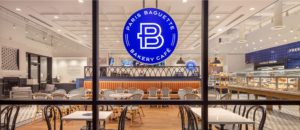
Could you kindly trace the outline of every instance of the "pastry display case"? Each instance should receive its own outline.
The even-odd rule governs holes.
[[[300,79],[300,76],[233,76],[229,77],[230,81],[229,80],[230,85],[236,85],[240,86],[249,87],[263,88],[276,90],[280,91],[299,92],[300,92],[298,83]]]

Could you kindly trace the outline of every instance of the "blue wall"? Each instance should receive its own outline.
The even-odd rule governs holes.
[[[248,52],[245,56],[245,63],[252,63],[265,61],[278,59],[282,59],[282,58],[286,59],[286,64],[287,64],[286,68],[294,68],[297,66],[299,66],[300,68],[300,41],[299,41],[297,42],[296,42],[288,44],[275,47],[267,49],[249,53]],[[289,59],[291,60],[288,60]]]

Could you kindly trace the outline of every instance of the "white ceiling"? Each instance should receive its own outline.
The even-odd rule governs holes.
[[[42,25],[44,24],[28,16],[29,14],[34,16],[53,26],[48,28],[61,34],[71,39],[67,34],[77,39],[75,42],[85,45],[87,44],[91,45],[92,39],[92,5],[91,0],[86,0],[82,3],[78,2],[78,0],[67,1],[47,0],[32,1],[28,0],[17,0],[11,1],[1,0],[0,5],[17,13]],[[132,14],[138,10],[142,9],[142,0],[100,0],[99,21],[100,29],[100,50],[120,51],[126,53],[122,40],[122,34],[125,23],[130,16]],[[198,48],[201,38],[201,0],[189,0],[185,3],[180,0],[158,0],[158,8],[166,12],[171,15],[175,22],[179,31],[179,37],[177,47],[177,51],[188,53],[201,53],[194,48]],[[234,27],[239,23],[253,15],[271,4],[277,0],[252,1],[254,0],[218,0],[210,2],[209,29],[209,35],[215,34],[209,38],[212,39]],[[150,7],[155,8],[155,0],[146,0],[146,8]],[[251,17],[247,23],[247,26],[257,23],[258,20]],[[232,21],[242,14],[242,17],[233,22]],[[20,7],[21,11],[15,9]],[[263,13],[267,16],[268,12]],[[254,10],[250,10],[250,8],[255,8]],[[217,30],[222,29],[222,32]],[[221,16],[218,19],[217,16]],[[54,18],[56,16],[59,18]]]

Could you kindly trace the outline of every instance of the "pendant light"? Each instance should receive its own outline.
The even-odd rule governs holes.
[[[185,61],[183,61],[180,54],[180,59],[175,63],[178,64],[185,64]]]
[[[211,64],[220,64],[221,63],[220,60],[219,61],[215,55],[215,59],[212,63],[211,61]]]

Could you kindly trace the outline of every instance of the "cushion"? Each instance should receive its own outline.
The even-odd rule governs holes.
[[[55,87],[55,85],[49,84],[47,84],[45,89],[45,93],[52,93],[54,91]]]
[[[12,87],[12,91],[23,91],[26,90],[24,91],[31,90],[31,87]]]

